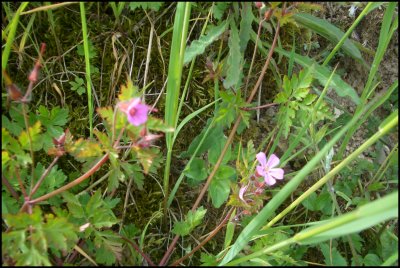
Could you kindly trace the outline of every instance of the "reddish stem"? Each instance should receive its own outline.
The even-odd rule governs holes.
[[[155,266],[155,265],[152,261],[145,253],[141,251],[139,247],[132,241],[126,237],[125,237],[121,235],[119,235],[122,239],[129,243],[139,254],[143,256],[146,260],[150,266]]]

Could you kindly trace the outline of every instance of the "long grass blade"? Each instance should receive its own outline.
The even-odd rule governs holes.
[[[20,15],[22,11],[26,8],[29,3],[30,2],[23,2],[18,9],[14,15],[10,24],[10,29],[8,33],[7,38],[6,44],[2,54],[2,69],[4,70],[6,69],[8,60],[11,50],[12,43],[14,42],[15,35],[19,20]]]
[[[91,75],[90,66],[89,49],[88,36],[86,18],[85,11],[85,7],[83,2],[80,2],[80,9],[81,17],[82,29],[84,48],[85,60],[86,70],[85,74],[86,78],[86,82],[88,98],[89,117],[90,137],[91,139],[93,136],[93,111],[94,113],[93,107],[91,85],[92,87]]]
[[[177,124],[177,115],[179,100],[181,80],[183,64],[190,14],[191,4],[188,2],[178,2],[174,23],[173,33],[168,72],[168,77],[165,110],[165,121],[168,126],[175,128]],[[169,177],[172,153],[173,139],[173,133],[166,133],[167,157],[165,167],[163,186],[165,195],[164,205],[165,211],[169,193]]]

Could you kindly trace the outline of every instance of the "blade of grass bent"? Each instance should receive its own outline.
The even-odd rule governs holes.
[[[86,75],[86,82],[88,98],[89,117],[90,137],[91,139],[93,136],[93,104],[92,99],[91,84],[92,86],[91,77],[90,66],[89,51],[88,36],[86,18],[85,11],[85,7],[83,2],[80,2],[81,24],[82,22],[82,31],[84,47],[85,62],[86,68],[85,77]]]

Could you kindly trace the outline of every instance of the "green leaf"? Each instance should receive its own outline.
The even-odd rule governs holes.
[[[218,208],[228,199],[230,191],[230,180],[226,178],[216,177],[214,177],[210,184],[209,188],[208,190],[212,201],[213,207]]]
[[[203,143],[196,154],[196,156],[198,156],[205,152],[215,144],[224,136],[223,129],[221,126],[214,126],[210,131],[208,135],[205,139]],[[207,124],[203,129],[199,135],[194,138],[186,152],[181,153],[180,157],[187,157],[192,155],[195,151],[198,145],[203,137],[205,133],[207,128],[212,121],[210,118],[207,122]]]
[[[172,231],[175,234],[182,236],[188,235],[193,229],[201,223],[204,217],[207,210],[202,207],[199,208],[194,212],[190,210],[186,216],[184,221],[176,222]]]
[[[320,19],[311,15],[307,13],[297,13],[292,15],[297,23],[313,31],[329,40],[334,46],[338,43],[344,35],[344,34],[341,30],[324,19]],[[348,55],[361,62],[365,62],[364,61],[361,54],[358,48],[351,42],[348,38],[344,43],[342,47],[343,51]]]
[[[240,41],[238,31],[236,26],[233,20],[231,22],[230,33],[229,42],[228,40],[229,51],[227,61],[227,74],[223,84],[226,90],[233,86],[234,88],[238,84],[241,76],[242,68],[241,64],[242,60],[242,55],[240,52]]]
[[[208,160],[210,163],[215,165],[227,141],[227,137],[223,137],[219,139],[217,143],[216,143],[209,149],[208,154]],[[222,164],[224,164],[228,162],[230,160],[231,156],[231,146],[230,144],[226,152],[222,161]]]
[[[129,5],[130,9],[133,11],[137,8],[141,8],[145,10],[146,10],[150,9],[155,11],[159,11],[164,2],[130,2]]]
[[[93,44],[90,40],[88,40],[89,54],[89,59],[91,59],[95,57],[96,55],[96,50]],[[77,51],[78,55],[83,56],[85,56],[84,47],[84,45],[82,44],[77,46]]]
[[[240,29],[239,33],[240,45],[240,52],[242,53],[246,50],[247,44],[250,38],[250,32],[252,29],[251,25],[253,20],[254,16],[252,12],[252,2],[242,2],[241,16]]]
[[[337,249],[336,247],[329,247],[329,245],[325,243],[324,244],[320,244],[320,247],[323,254],[325,258],[325,264],[329,266],[347,266],[347,262],[346,261]]]
[[[109,177],[108,184],[108,188],[107,192],[109,192],[109,193],[118,188],[119,182],[119,181],[123,182],[125,178],[125,176],[118,167],[112,169],[110,174]]]
[[[206,165],[204,160],[198,158],[194,158],[187,169],[183,171],[186,177],[193,179],[192,180],[188,180],[188,183],[192,186],[194,186],[198,184],[202,181],[207,178],[207,172]]]
[[[294,58],[295,62],[301,65],[304,69],[310,68],[314,65],[314,76],[322,86],[325,86],[330,76],[331,72],[328,68],[318,64],[313,60],[306,56],[302,56],[298,54],[294,53]],[[360,99],[355,89],[341,79],[339,75],[334,74],[332,79],[330,85],[336,92],[339,96],[343,97],[348,96],[356,104],[360,104]],[[258,47],[263,54],[267,56],[267,50],[263,46],[271,47],[269,43],[258,42]],[[285,50],[278,47],[274,49],[278,53],[288,58],[292,57],[291,56],[291,52]],[[252,40],[255,42],[257,35],[253,30],[251,36]]]
[[[80,161],[84,161],[88,158],[101,156],[103,152],[103,151],[98,142],[90,140],[85,140],[81,138],[76,141],[69,144],[65,144],[65,148],[67,152],[74,156],[76,160]]]
[[[364,265],[367,266],[380,266],[382,264],[382,260],[375,254],[369,253],[364,258]]]
[[[32,147],[33,151],[37,151],[41,149],[43,144],[42,141],[41,136],[39,135],[41,131],[41,122],[37,121],[33,126],[29,127],[29,136],[27,131],[22,131],[18,139],[23,149],[30,150],[30,139],[32,142]]]
[[[148,117],[148,119],[146,123],[147,128],[150,130],[166,132],[173,132],[174,130],[174,128],[168,126],[163,120],[156,118],[152,117]]]
[[[134,85],[133,84],[129,76],[127,78],[126,86],[125,84],[121,85],[121,88],[120,93],[118,96],[118,100],[122,102],[123,101],[128,101],[132,99],[133,98],[137,98],[141,96],[141,95],[138,91],[138,87]]]
[[[46,216],[46,223],[44,223],[43,228],[44,234],[47,240],[49,246],[55,248],[62,250],[67,250],[71,248],[77,242],[78,238],[74,226],[70,223],[64,218],[59,217],[55,218],[51,213]]]
[[[212,11],[214,18],[218,19],[216,20],[221,20],[223,14],[230,3],[231,2],[214,2],[213,10]]]
[[[197,40],[195,40],[189,45],[191,46],[186,47],[184,58],[184,64],[186,64],[190,62],[193,58],[204,53],[205,49],[216,40],[217,40],[220,35],[225,32],[226,29],[228,24],[229,20],[224,20],[220,25],[216,26],[211,25],[209,30],[207,34],[202,36]]]

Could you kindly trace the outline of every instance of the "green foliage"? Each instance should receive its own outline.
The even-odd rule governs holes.
[[[17,265],[31,265],[35,266],[44,265],[51,265],[48,256],[48,252],[49,248],[57,252],[61,250],[69,250],[74,246],[78,239],[76,232],[76,228],[63,217],[55,217],[51,214],[48,214],[43,217],[40,208],[36,206],[33,210],[33,214],[19,213],[14,215],[8,214],[3,215],[5,221],[10,231],[2,234],[2,249],[3,253],[14,259]]]
[[[62,127],[67,123],[68,119],[68,109],[64,108],[61,108],[57,106],[52,108],[51,111],[44,106],[40,105],[37,111],[38,115],[37,116],[37,120],[41,121],[42,126],[46,128],[46,132],[42,133],[43,143],[43,147],[45,151],[52,147],[53,147],[52,138],[57,138],[62,135],[64,131]]]
[[[236,88],[240,81],[242,70],[241,63],[242,65],[242,54],[240,51],[240,42],[238,30],[233,20],[231,20],[230,27],[230,35],[228,44],[229,46],[229,52],[226,64],[227,64],[227,72],[226,77],[223,83],[226,90],[232,87]]]
[[[249,106],[244,99],[240,97],[239,90],[237,94],[231,93],[227,91],[220,91],[220,95],[222,99],[222,103],[219,106],[219,108],[216,113],[216,121],[220,123],[224,126],[228,126],[229,127],[239,114],[241,115],[243,120],[247,126],[249,126],[250,112],[240,109],[241,108],[249,107]]]
[[[218,21],[221,20],[222,17],[225,11],[230,4],[230,2],[214,2],[213,8],[212,11],[214,18],[216,18]]]
[[[323,243],[319,245],[319,246],[323,254],[325,259],[324,260],[326,265],[333,266],[347,266],[347,263],[345,259],[340,253],[337,248],[338,247],[332,247],[328,244],[327,243]]]
[[[218,208],[228,199],[230,191],[230,182],[229,178],[235,175],[235,173],[236,173],[234,169],[228,166],[222,166],[218,169],[217,173],[211,182],[208,191],[212,201],[213,207]]]
[[[254,16],[252,12],[252,7],[253,3],[251,2],[242,2],[241,17],[240,28],[239,32],[240,46],[240,52],[242,53],[246,50],[247,44],[250,38],[250,33],[252,29],[251,27],[252,21],[253,23]]]
[[[334,44],[337,44],[343,36],[345,34],[341,30],[327,21],[328,20],[318,18],[306,13],[298,13],[293,15],[293,17],[297,23],[304,27],[306,27],[314,31],[328,40]],[[361,62],[365,62],[364,61],[361,54],[358,48],[348,39],[344,43],[342,47],[343,51],[348,55]]]
[[[84,94],[86,90],[85,88],[85,84],[84,79],[81,78],[77,76],[75,77],[75,81],[70,81],[69,83],[71,86],[71,90],[74,91],[75,91],[80,95]]]
[[[195,212],[191,211],[190,210],[186,216],[184,221],[180,221],[175,223],[172,231],[174,234],[178,234],[181,236],[185,236],[189,234],[193,229],[201,223],[208,209],[204,209],[202,206],[195,211]]]
[[[151,9],[149,10],[159,11],[160,7],[162,6],[164,2],[130,2],[129,5],[130,9],[133,11],[137,8],[141,8],[145,10]]]
[[[185,64],[189,63],[192,59],[201,54],[204,53],[205,49],[216,40],[224,33],[229,23],[229,20],[225,20],[225,21],[221,23],[217,26],[213,26],[213,25],[210,26],[207,34],[202,36],[197,40],[195,40],[189,45],[191,46],[186,47],[184,59],[184,64]]]
[[[96,49],[93,44],[90,40],[88,40],[89,52],[88,57],[89,55],[89,59],[95,58],[97,53]],[[85,56],[84,47],[84,46],[85,45],[81,44],[77,46],[77,52],[79,56]]]
[[[195,158],[194,158],[187,169],[183,171],[185,175],[190,179],[188,179],[188,183],[191,187],[196,186],[200,183],[207,178],[207,167],[205,162],[203,159]]]

